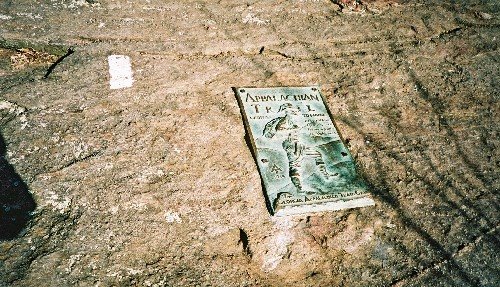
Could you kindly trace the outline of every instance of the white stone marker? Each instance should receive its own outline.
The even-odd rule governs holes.
[[[130,57],[123,55],[109,55],[108,59],[110,78],[110,89],[116,89],[127,88],[132,87],[133,83],[133,78]]]

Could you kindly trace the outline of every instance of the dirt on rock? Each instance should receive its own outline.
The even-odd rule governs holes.
[[[498,1],[252,1],[204,1],[46,0],[37,2],[24,0],[0,2],[0,234],[0,286],[498,286],[499,277],[499,103],[500,55],[498,51],[500,5]],[[308,86],[318,84],[341,132],[377,204],[373,207],[287,217],[271,217],[267,211],[258,170],[246,141],[242,118],[232,87]],[[109,55],[124,55],[130,57],[134,80],[131,88],[110,89]]]

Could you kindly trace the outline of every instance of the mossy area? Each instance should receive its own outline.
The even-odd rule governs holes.
[[[43,52],[49,54],[56,56],[64,56],[67,52],[69,47],[63,45],[40,43],[40,42],[21,39],[7,39],[0,37],[0,48],[12,50],[18,50],[27,49],[43,53]]]

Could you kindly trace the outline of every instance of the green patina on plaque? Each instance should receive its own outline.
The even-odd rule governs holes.
[[[263,181],[268,202],[272,214],[282,215],[349,208],[374,205],[373,201],[370,197],[365,184],[357,174],[354,162],[348,150],[343,143],[326,107],[318,87],[280,87],[278,88],[234,88],[240,106],[255,158]]]

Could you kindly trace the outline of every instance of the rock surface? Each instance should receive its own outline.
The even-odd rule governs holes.
[[[499,216],[499,56],[498,48],[500,5],[498,1],[254,1],[204,1],[46,0],[37,2],[24,0],[0,2],[0,130],[6,150],[0,153],[0,233],[0,286],[499,286]],[[272,219],[265,207],[260,178],[248,146],[238,105],[231,86],[301,86],[320,84],[336,122],[372,191],[376,207]],[[131,59],[134,80],[132,88],[109,89],[108,55],[125,55]],[[7,234],[6,227],[14,225],[16,234]]]

